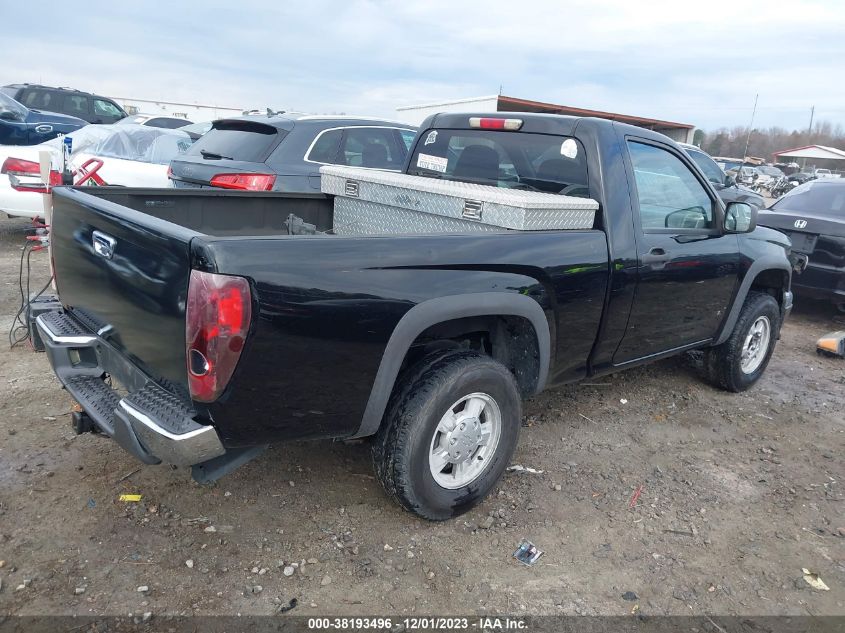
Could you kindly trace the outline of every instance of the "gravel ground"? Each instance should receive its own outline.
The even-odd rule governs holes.
[[[548,392],[528,402],[515,462],[544,472],[507,474],[492,497],[470,514],[439,525],[419,520],[390,503],[372,476],[367,443],[308,442],[278,446],[213,486],[193,484],[186,469],[143,467],[111,441],[91,435],[75,436],[69,426],[70,397],[60,389],[44,354],[2,345],[0,361],[0,614],[270,614],[297,598],[294,614],[445,614],[494,613],[575,614],[845,614],[845,497],[842,493],[845,395],[845,361],[816,356],[813,343],[823,332],[845,328],[828,305],[799,301],[765,376],[752,391],[737,395],[718,391],[700,381],[693,356],[672,359],[585,384]],[[9,325],[19,302],[17,275],[26,222],[0,219],[0,319]],[[523,537],[547,552],[533,568],[518,564],[510,555]],[[33,285],[43,284],[48,273],[45,253],[34,253]],[[818,573],[830,591],[814,589],[803,578],[802,567]],[[118,501],[123,493],[143,495],[139,503]]]

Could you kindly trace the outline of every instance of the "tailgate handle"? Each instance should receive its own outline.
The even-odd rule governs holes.
[[[107,259],[112,259],[116,242],[116,239],[104,233],[95,230],[92,234],[92,244],[95,252],[99,255]]]

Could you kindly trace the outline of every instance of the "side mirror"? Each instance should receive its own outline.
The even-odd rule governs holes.
[[[724,218],[724,230],[729,233],[748,233],[752,231],[756,228],[757,218],[757,208],[742,202],[729,202],[727,205]]]
[[[727,187],[731,187],[736,185],[737,183],[736,179],[731,175],[729,174],[725,174],[724,185]]]
[[[0,113],[0,120],[4,120],[9,121],[18,122],[22,120],[20,116],[16,113],[12,111],[4,111]]]

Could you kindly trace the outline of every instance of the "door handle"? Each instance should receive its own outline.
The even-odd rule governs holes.
[[[671,256],[666,250],[660,247],[654,247],[645,254],[641,255],[641,263],[646,264],[661,263],[669,260]]]

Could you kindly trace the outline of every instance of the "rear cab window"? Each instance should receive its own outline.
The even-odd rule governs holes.
[[[509,131],[464,129],[430,129],[420,133],[409,165],[408,174],[433,178],[477,183],[497,187],[528,190],[590,198],[585,150],[576,138],[557,135]]]
[[[216,160],[218,156],[224,159],[247,162],[264,162],[276,146],[287,133],[271,125],[255,121],[243,120],[224,120],[215,122],[212,128],[192,145],[187,155],[203,157]]]

